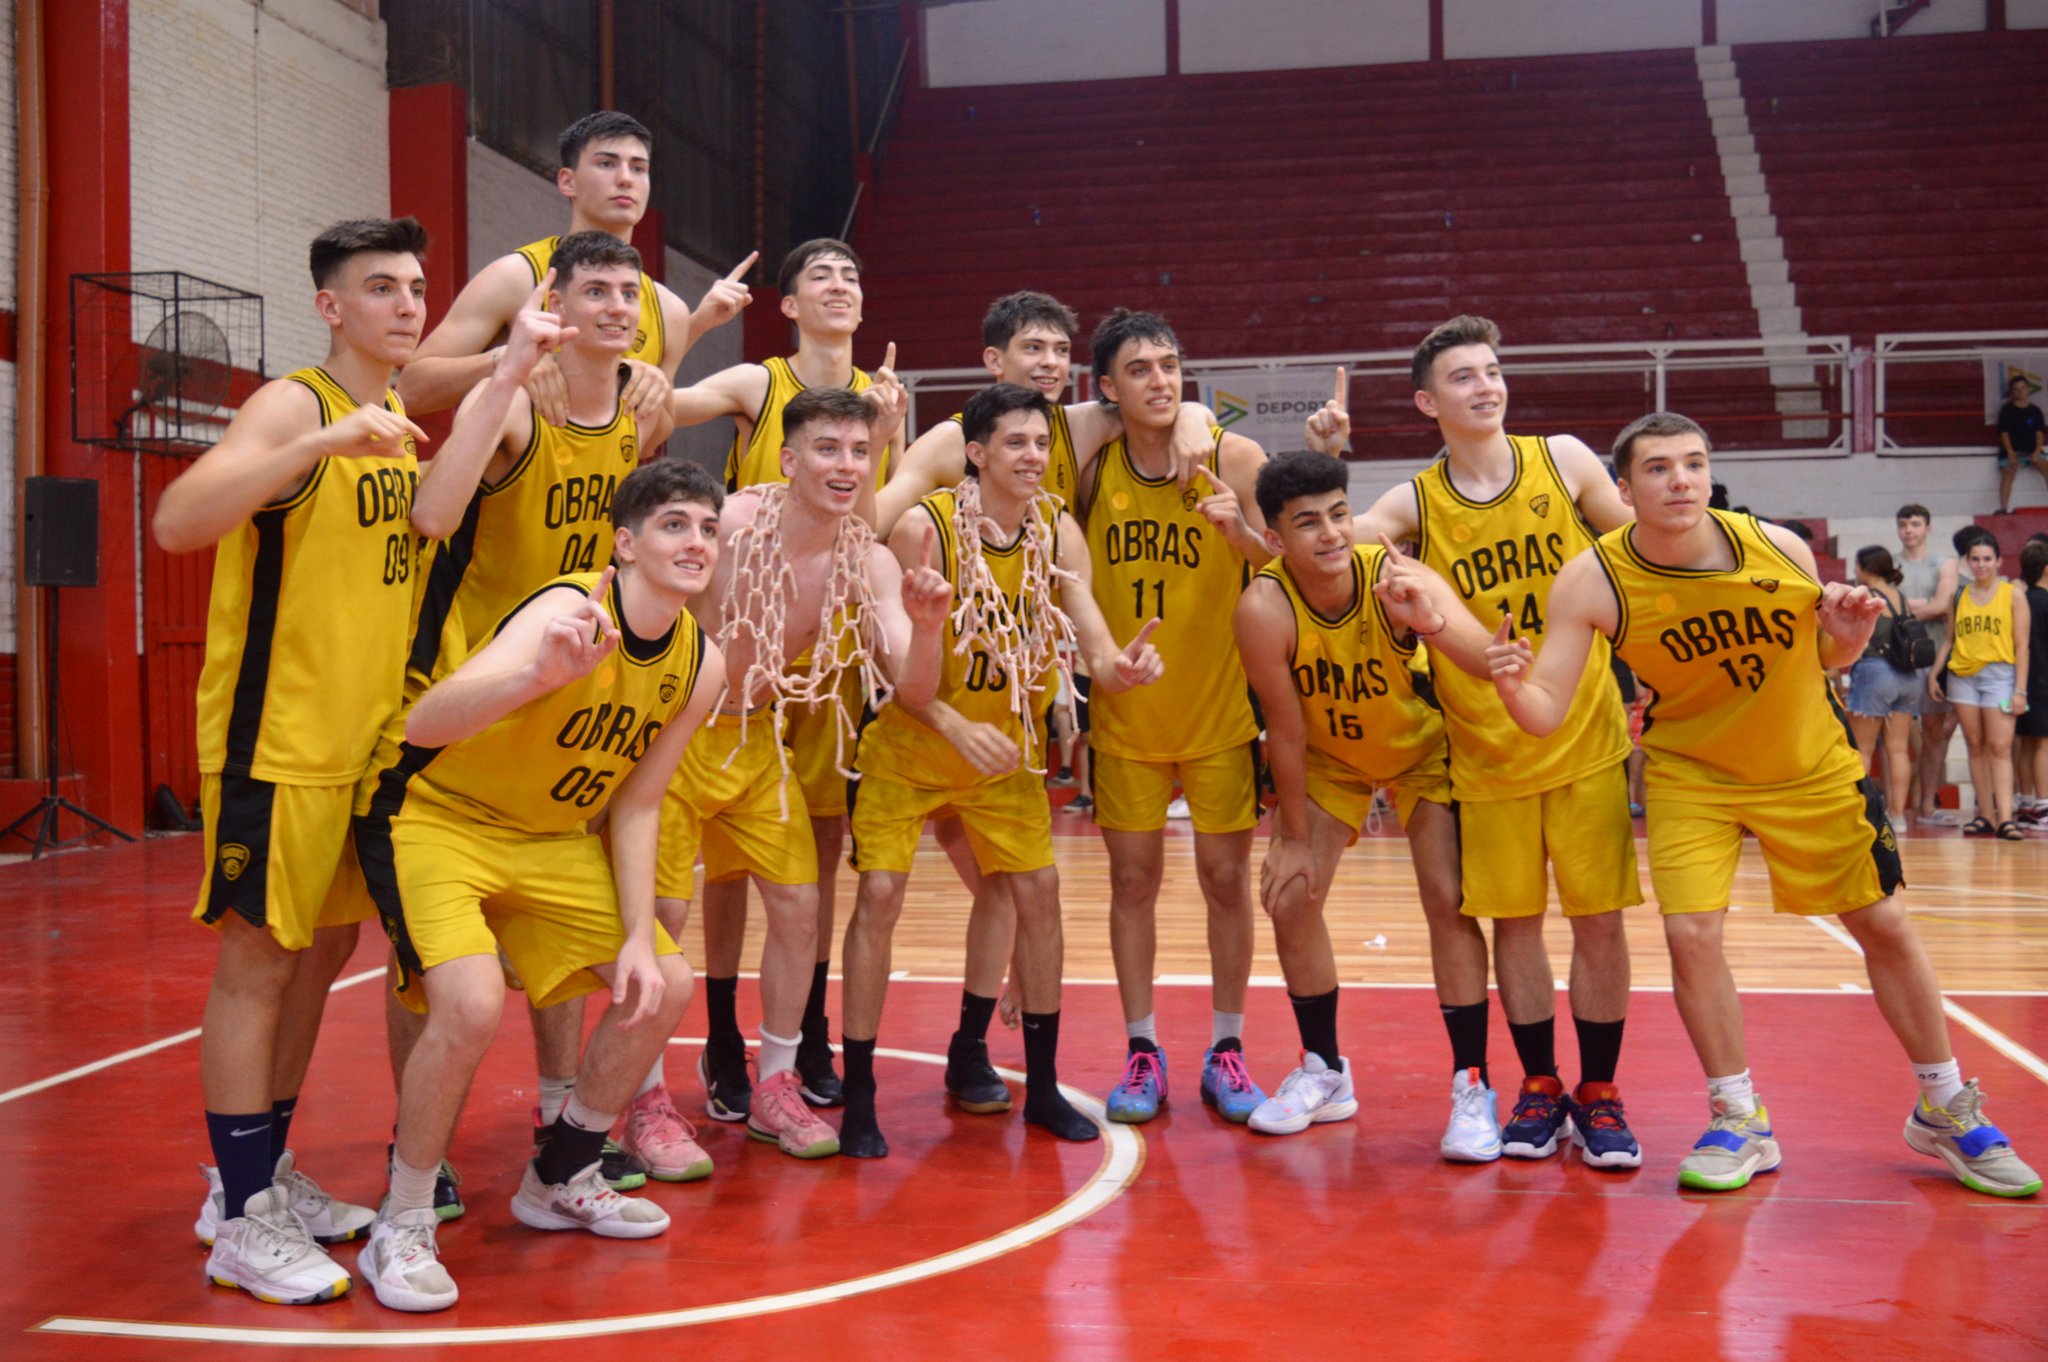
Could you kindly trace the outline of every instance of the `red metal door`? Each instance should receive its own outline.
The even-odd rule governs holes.
[[[144,795],[147,802],[159,786],[168,786],[189,811],[196,812],[199,791],[195,698],[205,650],[206,620],[215,550],[173,555],[161,550],[147,531],[164,488],[192,463],[194,454],[141,454],[142,580]]]

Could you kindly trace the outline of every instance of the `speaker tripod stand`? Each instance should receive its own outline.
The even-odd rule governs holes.
[[[133,842],[137,838],[60,794],[57,711],[59,688],[61,610],[54,586],[42,588],[48,592],[48,646],[46,654],[45,757],[47,788],[43,798],[0,832],[0,842],[9,837],[19,837],[32,843],[31,859],[39,859],[45,850],[63,849],[88,839],[97,831],[107,832],[125,841]],[[58,836],[58,814],[66,812],[92,826],[85,832],[69,840]],[[32,824],[35,830],[32,836],[27,829]]]

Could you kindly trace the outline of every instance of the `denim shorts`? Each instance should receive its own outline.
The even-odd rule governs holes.
[[[1882,657],[1865,657],[1854,664],[1849,674],[1850,683],[1846,706],[1850,713],[1865,717],[1880,718],[1893,714],[1918,714],[1922,701],[1927,699],[1925,672],[1901,673]]]
[[[1945,693],[1952,704],[1967,704],[1994,709],[2011,699],[2015,691],[2016,674],[2014,664],[2002,662],[1989,662],[1973,675],[1964,676],[1951,673],[1945,687]]]

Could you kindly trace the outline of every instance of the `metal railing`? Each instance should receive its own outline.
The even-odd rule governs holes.
[[[1997,449],[1982,414],[1982,367],[1988,352],[2025,348],[2048,349],[2048,330],[1993,331],[1879,334],[1872,356],[1873,443],[1878,454],[1981,455]],[[1891,398],[1894,370],[1947,365],[1949,379],[1957,385],[1957,400],[1951,404],[1893,409]],[[1915,424],[1935,431],[1935,443],[1908,443],[1901,435],[1910,437]],[[1943,441],[1943,437],[1973,426],[1983,434],[1973,442]]]

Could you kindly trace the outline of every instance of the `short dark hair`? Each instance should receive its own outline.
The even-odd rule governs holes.
[[[1470,345],[1485,344],[1498,352],[1501,342],[1501,332],[1491,319],[1470,315],[1459,315],[1435,327],[1415,349],[1411,363],[1411,377],[1416,390],[1428,389],[1436,358],[1449,349]]]
[[[778,271],[777,284],[779,292],[786,296],[792,292],[799,275],[812,263],[824,258],[841,257],[852,263],[857,273],[864,271],[864,265],[851,246],[840,240],[829,238],[816,238],[801,243],[787,253]]]
[[[672,501],[696,502],[706,505],[716,512],[722,509],[725,493],[717,480],[701,466],[682,458],[661,457],[641,465],[626,476],[614,490],[611,506],[611,517],[614,528],[625,528],[637,534],[652,511]]]
[[[995,300],[990,306],[983,319],[984,346],[1004,350],[1018,333],[1027,327],[1038,326],[1057,331],[1072,339],[1078,328],[1078,319],[1074,311],[1047,294],[1031,291],[1018,291]]]
[[[862,396],[842,387],[814,387],[804,389],[789,400],[783,410],[783,446],[793,448],[799,435],[809,426],[829,421],[856,421],[872,426],[876,414]]]
[[[639,140],[651,155],[652,149],[652,133],[642,122],[623,112],[606,110],[590,113],[575,121],[560,134],[558,144],[561,167],[575,170],[585,149],[590,143],[629,137]]]
[[[1299,498],[1325,495],[1334,491],[1348,491],[1349,475],[1344,462],[1326,455],[1302,451],[1291,451],[1274,456],[1260,467],[1255,482],[1255,500],[1267,524],[1276,528],[1288,502]]]
[[[1634,453],[1634,442],[1641,437],[1665,437],[1697,435],[1706,450],[1711,453],[1712,445],[1704,429],[1690,418],[1673,412],[1653,412],[1638,418],[1623,429],[1612,447],[1612,460],[1615,476],[1622,479],[1628,476]]]
[[[1903,573],[1896,565],[1889,551],[1882,546],[1872,545],[1858,549],[1855,555],[1855,564],[1858,570],[1866,572],[1896,587],[1903,581]]]
[[[1110,373],[1122,348],[1132,343],[1148,341],[1169,346],[1178,354],[1182,353],[1179,340],[1166,320],[1159,314],[1119,307],[1111,311],[1096,327],[1090,341],[1093,373],[1097,380]]]
[[[2019,559],[2019,576],[2022,583],[2029,586],[2036,585],[2041,579],[2044,568],[2048,568],[2048,542],[2038,542],[2030,540],[2022,549]]]
[[[554,271],[557,288],[565,288],[579,268],[589,270],[618,267],[629,267],[640,273],[644,268],[641,255],[633,246],[604,231],[590,230],[559,237],[548,266]]]
[[[314,238],[309,249],[310,270],[317,290],[329,287],[340,268],[353,256],[362,253],[410,253],[423,260],[430,242],[426,229],[410,215],[400,218],[375,218],[348,220],[334,224]]]
[[[1931,523],[1932,518],[1931,513],[1926,506],[1916,503],[1908,503],[1901,506],[1895,514],[1895,520],[1903,520],[1913,517],[1917,517],[1924,521]]]
[[[996,383],[974,394],[965,405],[962,414],[962,424],[967,443],[986,445],[1004,416],[1017,411],[1034,412],[1044,417],[1050,428],[1052,404],[1039,390],[1010,383]],[[978,477],[979,467],[969,459],[966,470],[969,477]]]
[[[1952,536],[1952,546],[1959,557],[1966,556],[1971,548],[1979,541],[1990,542],[1995,548],[1997,544],[1996,537],[1979,525],[1969,524],[1958,529]]]

